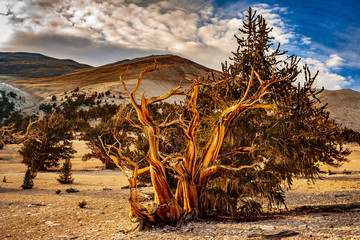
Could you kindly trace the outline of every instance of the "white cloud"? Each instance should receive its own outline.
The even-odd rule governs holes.
[[[295,38],[295,34],[292,31],[285,23],[281,17],[279,13],[284,13],[288,10],[286,8],[274,7],[269,6],[271,5],[265,4],[258,4],[253,7],[255,11],[256,9],[258,13],[258,14],[262,15],[268,24],[269,26],[273,28],[272,32],[270,32],[269,36],[274,37],[275,41],[279,42],[281,44],[286,44],[290,42],[290,40]]]
[[[170,52],[190,58],[211,67],[220,68],[220,63],[226,60],[237,47],[234,35],[240,35],[239,29],[242,25],[243,12],[238,12],[231,17],[214,8],[209,1],[196,1],[188,0],[185,4],[175,0],[131,1],[108,0],[104,1],[82,0],[40,0],[36,1],[22,1],[14,10],[16,15],[11,19],[18,32],[27,32],[41,35],[50,34],[81,38],[87,38],[95,42],[102,42],[127,48]],[[272,35],[279,43],[288,43],[293,37],[293,33],[288,29],[278,13],[286,12],[286,8],[275,7],[273,10],[268,4],[259,4],[255,7],[273,29]]]
[[[311,42],[311,38],[309,37],[302,37],[301,42],[301,43],[305,45],[309,45],[313,42]]]
[[[234,35],[241,37],[239,30],[246,15],[245,7],[241,5],[225,9],[216,9],[211,5],[212,1],[198,0],[187,0],[183,1],[173,0],[139,0],[135,1],[121,0],[48,0],[26,1],[19,0],[17,5],[13,7],[14,15],[9,19],[17,33],[6,49],[16,51],[27,51],[32,50],[51,54],[55,57],[66,53],[71,55],[61,57],[72,58],[93,64],[104,64],[104,60],[98,60],[102,58],[113,61],[132,57],[160,53],[168,53],[177,54],[216,69],[220,69],[220,63],[225,61],[237,47]],[[312,38],[296,34],[293,27],[288,25],[283,16],[289,13],[287,8],[265,4],[257,4],[252,8],[264,17],[269,27],[273,28],[270,36],[275,38],[275,42],[285,45],[287,50],[296,48],[296,43],[300,46],[312,45]],[[317,83],[319,87],[324,86],[329,89],[338,89],[348,84],[350,80],[330,71],[336,69],[344,63],[344,59],[335,54],[330,55],[330,59],[325,63],[318,61],[316,56],[311,53],[302,61],[308,64],[313,71],[320,70]],[[86,57],[93,58],[85,61]]]
[[[342,64],[344,63],[344,59],[339,56],[336,54],[331,54],[330,57],[330,59],[326,61],[326,66],[330,68],[337,69],[339,69]]]
[[[315,59],[309,58],[304,58],[303,60],[302,58],[302,63],[307,64],[309,67],[310,71],[314,74],[318,71],[320,72],[319,73],[316,79],[316,83],[315,84],[317,88],[321,88],[323,87],[326,89],[332,90],[336,90],[341,89],[347,86],[351,83],[351,79],[350,77],[346,78],[338,74],[331,72],[331,70],[327,65],[320,61]]]

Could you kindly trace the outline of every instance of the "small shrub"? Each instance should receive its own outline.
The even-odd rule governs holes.
[[[29,168],[28,168],[25,174],[24,181],[23,180],[23,185],[21,187],[24,189],[32,189],[34,185],[33,179],[36,177],[37,173],[34,171],[33,171]]]
[[[46,103],[42,103],[39,107],[39,110],[43,111],[44,113],[49,114],[52,112],[53,106],[53,105],[49,103],[50,104]]]
[[[78,206],[81,208],[85,208],[87,204],[87,202],[88,201],[84,200],[80,202],[79,201]]]
[[[61,167],[61,171],[62,175],[61,173],[58,179],[57,177],[57,181],[58,181],[62,184],[68,184],[73,183],[74,179],[74,178],[71,177],[72,173],[71,172],[72,165],[70,161],[70,159],[66,159],[64,163],[62,169]]]
[[[11,91],[8,93],[8,97],[9,96],[14,99],[18,98],[17,97],[17,94],[15,92]]]

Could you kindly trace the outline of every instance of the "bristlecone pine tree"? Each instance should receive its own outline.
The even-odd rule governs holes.
[[[210,123],[218,117],[219,109],[225,109],[234,101],[240,98],[247,89],[248,82],[254,68],[260,79],[266,80],[274,77],[284,80],[271,85],[267,90],[268,94],[261,99],[261,103],[276,105],[275,109],[254,109],[239,116],[230,127],[217,160],[218,164],[231,164],[235,167],[260,163],[262,167],[251,168],[240,172],[228,171],[223,172],[220,177],[210,182],[206,192],[202,197],[203,210],[211,213],[214,209],[219,213],[229,215],[243,217],[247,205],[257,206],[254,202],[265,204],[270,208],[284,203],[282,183],[286,183],[291,186],[293,176],[301,176],[312,179],[318,175],[320,163],[336,166],[342,163],[349,152],[341,148],[342,141],[341,130],[335,122],[329,118],[329,114],[325,109],[325,105],[320,102],[320,91],[313,88],[316,76],[312,77],[308,68],[304,66],[302,74],[299,69],[299,59],[294,56],[286,57],[285,52],[281,52],[279,44],[276,49],[271,48],[272,44],[269,35],[271,29],[267,27],[266,21],[250,9],[243,27],[241,37],[237,37],[239,48],[233,55],[231,64],[223,64],[222,78],[215,80],[210,78],[207,83],[214,83],[223,81],[224,84],[219,83],[214,87],[210,85],[204,86],[199,93],[199,112],[206,117],[202,124],[203,129],[211,129]],[[255,93],[260,86],[255,82],[249,93]],[[244,151],[247,146],[249,151]],[[203,135],[204,140],[208,137]]]
[[[278,60],[279,48],[272,52],[270,46],[269,29],[262,17],[256,16],[250,9],[248,13],[248,21],[241,30],[244,36],[238,39],[239,49],[234,55],[232,65],[225,64],[221,79],[201,78],[193,81],[188,91],[181,91],[180,86],[159,97],[147,98],[143,94],[139,103],[136,96],[144,75],[157,69],[156,58],[154,67],[145,69],[140,75],[136,86],[132,92],[128,91],[121,75],[120,79],[137,115],[137,121],[128,116],[128,121],[146,135],[149,146],[148,156],[145,160],[148,166],[140,167],[144,160],[140,162],[123,154],[120,139],[111,145],[103,144],[108,155],[127,177],[130,187],[130,220],[139,222],[139,230],[151,225],[180,225],[185,221],[195,219],[210,210],[217,201],[229,207],[242,203],[239,208],[230,208],[226,211],[217,206],[223,214],[255,215],[259,213],[259,200],[266,200],[270,203],[282,200],[281,182],[286,181],[290,185],[293,176],[301,175],[312,178],[317,174],[320,162],[331,165],[336,165],[344,161],[346,153],[342,152],[337,126],[318,103],[317,92],[312,89],[314,79],[305,66],[305,78],[303,86],[293,86],[299,74],[297,57],[291,57],[285,61]],[[187,94],[188,97],[183,110],[178,119],[169,117],[162,122],[155,121],[151,109],[152,104],[180,94]],[[154,203],[146,207],[139,201],[137,186],[138,176],[149,172],[155,196]],[[184,141],[179,141],[183,148],[175,147],[174,152],[162,151],[165,137],[171,137],[165,129],[176,126],[183,130]],[[208,186],[209,182],[219,178],[225,183],[221,190],[229,197],[228,201],[219,199],[222,194],[213,194],[217,200],[210,204],[212,183]],[[169,172],[165,169],[171,169],[177,179],[176,189],[172,189],[169,183]]]
[[[87,145],[91,152],[84,155],[82,159],[84,162],[92,158],[96,158],[100,160],[104,165],[104,169],[112,169],[116,167],[116,166],[112,161],[107,155],[99,139],[99,135],[106,142],[115,141],[113,136],[115,131],[114,120],[110,119],[105,123],[101,122],[97,125],[93,127],[86,128],[81,140],[85,140]]]
[[[61,184],[68,184],[73,183],[74,179],[71,172],[72,166],[70,159],[66,159],[63,164],[63,165],[61,169],[61,173],[57,179]]]
[[[54,166],[58,166],[61,159],[65,159],[72,158],[75,152],[70,141],[73,137],[70,127],[61,115],[53,113],[52,115],[48,116],[36,123],[32,129],[32,134],[19,150],[19,152],[23,158],[22,162],[35,171],[41,170],[45,170],[50,167]]]
[[[111,169],[116,167],[116,166],[109,156],[106,153],[105,149],[103,148],[99,137],[106,143],[112,143],[116,141],[116,138],[121,140],[123,149],[124,151],[132,142],[132,137],[127,135],[131,128],[131,126],[128,122],[124,122],[120,114],[116,119],[112,118],[104,122],[100,122],[97,126],[91,127],[86,128],[81,140],[85,140],[87,145],[90,150],[91,148],[91,153],[85,154],[81,160],[86,161],[92,158],[96,158],[100,160],[104,165],[104,169]],[[120,107],[120,111],[125,108],[122,104]]]
[[[7,125],[3,125],[3,121],[0,125],[0,149],[1,149],[7,144],[20,144],[25,142],[30,138],[32,134],[31,135],[32,126],[38,121],[33,121],[30,119],[27,123],[26,132],[17,131],[15,126],[16,125],[12,123]]]
[[[34,185],[33,179],[36,177],[37,173],[37,172],[29,168],[28,168],[25,174],[24,181],[23,180],[23,185],[21,187],[24,189],[32,189]]]

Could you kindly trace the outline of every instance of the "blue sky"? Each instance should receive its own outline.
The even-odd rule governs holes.
[[[349,88],[360,91],[360,1],[356,0],[337,1],[333,0],[314,1],[308,0],[297,1],[293,0],[236,1],[172,0],[166,1],[154,0],[48,0],[0,0],[0,26],[2,34],[0,41],[0,51],[20,51],[37,52],[57,58],[67,58],[97,66],[125,59],[153,54],[176,54],[190,59],[212,68],[219,69],[220,63],[225,61],[237,47],[233,34],[241,35],[237,28],[241,27],[245,12],[250,6],[258,11],[274,29],[272,34],[275,38],[275,43],[281,43],[281,49],[302,58],[302,64],[308,64],[313,72],[320,71],[317,82],[318,87],[323,86],[328,89],[336,89]]]

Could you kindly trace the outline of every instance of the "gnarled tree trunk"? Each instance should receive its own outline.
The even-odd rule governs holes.
[[[205,147],[201,152],[197,149],[196,140],[200,120],[196,105],[198,94],[198,89],[202,82],[193,80],[190,90],[191,96],[187,104],[190,115],[190,120],[187,124],[180,119],[173,124],[179,124],[183,129],[188,142],[185,153],[181,156],[175,158],[172,156],[160,157],[159,144],[159,127],[149,114],[148,106],[155,102],[161,101],[175,95],[185,94],[185,92],[179,90],[180,86],[164,95],[148,99],[143,94],[141,97],[141,104],[137,102],[136,95],[144,75],[149,72],[155,71],[157,67],[155,58],[155,64],[153,68],[144,70],[140,75],[136,87],[131,93],[127,90],[125,82],[120,78],[126,92],[130,98],[132,105],[136,111],[140,124],[137,125],[128,118],[132,125],[139,128],[147,134],[149,145],[149,156],[146,160],[150,166],[142,169],[141,170],[135,162],[121,154],[121,145],[118,141],[118,146],[112,145],[108,145],[104,146],[108,155],[118,167],[122,169],[129,182],[131,194],[129,199],[130,205],[130,216],[131,220],[139,221],[141,230],[147,225],[157,225],[168,224],[173,225],[180,224],[185,220],[193,219],[198,216],[201,212],[199,200],[210,178],[214,177],[225,170],[231,170],[236,171],[254,166],[243,166],[239,168],[234,168],[231,166],[216,165],[215,163],[222,145],[228,128],[236,117],[243,112],[252,108],[271,108],[274,106],[257,104],[258,100],[265,94],[265,90],[272,84],[281,80],[274,78],[268,81],[261,81],[257,75],[261,85],[256,94],[249,96],[249,91],[256,74],[253,70],[249,83],[248,88],[242,99],[236,102],[230,107],[224,110],[221,115],[214,131],[209,141]],[[138,199],[137,184],[136,177],[150,170],[151,181],[154,188],[155,198],[152,208],[148,209],[141,204]],[[177,188],[175,193],[173,193],[168,183],[164,163],[167,161],[173,161],[172,168],[177,174],[178,180]],[[130,165],[132,169],[127,168]]]

